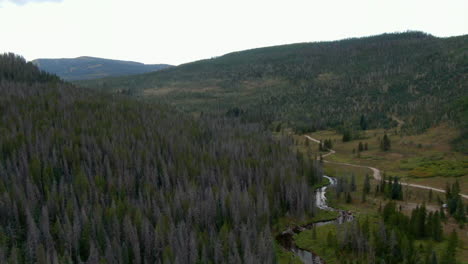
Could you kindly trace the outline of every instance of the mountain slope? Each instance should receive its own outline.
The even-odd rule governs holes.
[[[167,68],[172,66],[165,64],[148,65],[136,62],[115,60],[106,59],[91,57],[77,57],[79,58],[63,59],[38,59],[33,61],[33,63],[43,70],[51,73],[56,74],[65,80],[81,80],[101,78],[112,76],[116,76],[138,74],[156,71]]]
[[[21,58],[0,55],[0,65],[10,65],[11,69],[0,67],[0,263],[264,263],[275,263],[275,247],[270,227],[283,216],[303,218],[315,214],[314,194],[307,185],[321,182],[320,166],[296,154],[292,149],[292,139],[284,137],[276,138],[256,124],[242,124],[236,120],[214,119],[207,116],[197,119],[164,106],[139,102],[131,98],[104,95],[96,92],[77,88],[54,78],[46,80],[38,69]],[[26,80],[20,76],[26,74],[31,77]]]
[[[390,116],[396,116],[405,122],[405,129],[415,131],[427,128],[435,123],[450,119],[450,104],[454,99],[467,94],[468,36],[438,38],[419,32],[407,32],[330,42],[296,44],[256,49],[232,53],[213,59],[194,62],[154,73],[79,83],[85,87],[114,91],[124,91],[177,105],[182,109],[192,112],[235,112],[252,119],[284,122],[300,130],[307,130],[341,126],[357,127],[362,115],[367,120],[370,127],[387,127],[395,125]]]

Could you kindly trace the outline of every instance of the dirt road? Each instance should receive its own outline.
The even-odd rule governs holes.
[[[369,169],[373,171],[373,178],[376,180],[381,180],[381,172],[379,169],[372,167],[368,166],[358,165],[347,163],[334,162],[325,160],[322,160],[326,163],[356,167]],[[422,189],[431,190],[436,192],[445,193],[445,190],[423,185],[406,183],[402,182],[400,183],[404,186],[405,186],[417,188]],[[329,153],[322,155],[322,159],[323,158],[336,153],[336,151],[330,149]],[[310,140],[316,143],[320,143],[320,141],[316,139],[306,135],[305,137]],[[460,194],[463,198],[468,199],[468,195],[466,194]]]

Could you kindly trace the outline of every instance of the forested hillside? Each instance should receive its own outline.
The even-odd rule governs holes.
[[[14,82],[19,82],[31,84],[37,82],[60,82],[59,78],[55,75],[42,71],[36,67],[33,63],[28,62],[23,58],[16,55],[12,53],[6,53],[4,54],[0,54],[0,81],[7,82],[7,81]]]
[[[329,127],[358,126],[361,116],[365,117],[369,127],[389,127],[397,124],[390,116],[396,117],[405,122],[404,129],[409,132],[417,132],[442,121],[452,121],[451,104],[457,98],[468,95],[467,69],[468,65],[468,36],[437,38],[421,32],[407,32],[330,42],[306,43],[264,48],[232,53],[221,57],[191,63],[154,73],[142,75],[80,83],[82,86],[111,91],[121,91],[174,104],[190,112],[233,112],[248,118],[265,121],[279,121],[302,131]]]
[[[237,119],[212,118],[206,115],[196,119],[169,108],[84,90],[57,81],[56,77],[45,75],[19,57],[2,55],[0,62],[0,76],[0,263],[275,263],[275,249],[270,227],[279,217],[287,215],[300,218],[314,214],[314,194],[308,185],[321,182],[321,167],[293,152],[291,138],[273,138],[258,125],[242,123]]]
[[[57,75],[65,80],[85,80],[116,76],[139,74],[156,71],[167,68],[172,66],[165,64],[158,64],[150,65],[136,62],[105,59],[92,57],[77,57],[79,58],[61,59],[37,59],[32,62],[42,70],[43,70]]]

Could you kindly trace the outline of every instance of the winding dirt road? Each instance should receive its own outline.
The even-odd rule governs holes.
[[[358,165],[347,163],[333,162],[325,160],[323,160],[325,163],[341,165],[356,167],[369,169],[373,171],[373,178],[376,180],[381,180],[381,172],[379,169],[372,167],[368,166]],[[406,183],[402,182],[400,183],[404,186],[405,186],[417,188],[421,189],[432,190],[436,192],[445,193],[445,190],[423,185]],[[322,157],[326,157],[328,156],[336,153],[336,151],[330,149],[329,153],[322,155]],[[305,137],[310,140],[316,143],[320,143],[320,141],[316,139],[306,135]],[[460,194],[463,198],[468,199],[468,195],[466,194]]]

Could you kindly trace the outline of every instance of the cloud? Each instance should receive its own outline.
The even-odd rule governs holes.
[[[0,4],[4,2],[11,2],[18,5],[24,5],[29,3],[33,3],[50,2],[61,2],[64,0],[0,0]]]

